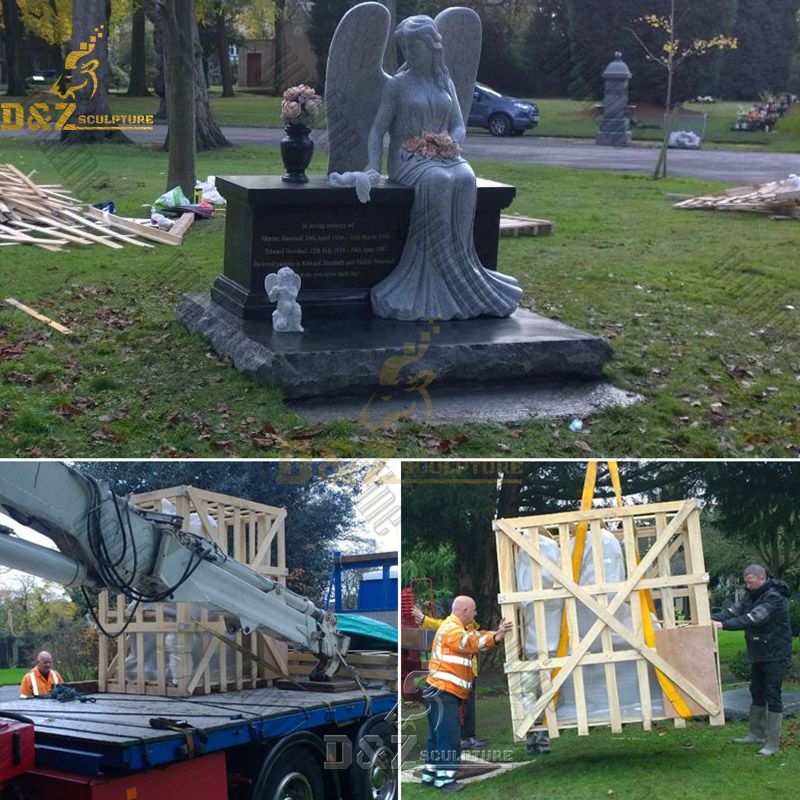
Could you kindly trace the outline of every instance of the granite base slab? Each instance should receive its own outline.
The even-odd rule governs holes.
[[[328,422],[341,419],[354,420],[371,429],[392,429],[401,421],[411,421],[434,427],[451,423],[469,422],[519,425],[532,418],[547,419],[561,418],[582,420],[605,408],[630,406],[644,401],[641,395],[618,388],[603,380],[565,380],[560,381],[496,382],[485,384],[433,385],[422,391],[410,389],[386,390],[365,390],[362,394],[330,398],[308,398],[289,400],[289,407],[311,423]]]
[[[276,334],[272,329],[271,320],[242,320],[212,301],[209,294],[183,295],[177,310],[178,319],[191,331],[203,335],[217,353],[229,357],[238,370],[265,385],[280,387],[288,398],[297,398],[362,394],[364,390],[422,392],[432,385],[485,384],[499,381],[588,380],[599,378],[612,353],[607,341],[525,310],[519,310],[510,317],[430,323],[403,322],[381,319],[368,314],[318,312],[303,318],[304,334]]]

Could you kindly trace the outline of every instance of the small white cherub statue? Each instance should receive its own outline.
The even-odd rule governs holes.
[[[277,273],[271,273],[266,276],[264,284],[266,292],[271,302],[277,303],[277,309],[272,313],[273,329],[277,332],[303,332],[302,321],[302,310],[297,298],[301,284],[301,277],[288,266],[284,266],[279,269]]]

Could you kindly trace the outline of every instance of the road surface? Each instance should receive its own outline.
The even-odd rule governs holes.
[[[544,138],[529,134],[517,137],[497,138],[485,133],[469,133],[464,149],[467,159],[483,158],[524,163],[566,166],[573,168],[648,173],[653,171],[658,155],[657,146],[639,143],[627,148],[599,147],[588,141]],[[669,173],[674,176],[702,178],[736,184],[760,183],[783,178],[792,173],[800,174],[800,154],[772,153],[754,151],[705,149],[699,151],[669,150]],[[281,128],[261,128],[223,127],[224,134],[235,145],[277,146],[284,134]],[[131,138],[138,143],[159,143],[163,141],[165,128],[158,125],[154,130],[128,132]],[[326,133],[317,131],[314,135],[318,152],[326,152]],[[0,132],[0,161],[2,161],[2,137],[13,135],[19,136],[21,132]],[[28,133],[22,135],[33,136],[38,134]]]

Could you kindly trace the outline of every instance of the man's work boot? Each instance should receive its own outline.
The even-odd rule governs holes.
[[[757,754],[766,756],[775,755],[779,749],[780,738],[783,715],[781,712],[768,712],[766,731],[767,733],[765,746]]]
[[[453,781],[448,783],[441,787],[441,791],[448,792],[458,792],[464,789],[465,785],[457,781]]]
[[[749,726],[749,731],[745,736],[733,739],[733,742],[739,744],[762,744],[766,741],[767,709],[765,706],[757,706],[751,705],[750,709]]]

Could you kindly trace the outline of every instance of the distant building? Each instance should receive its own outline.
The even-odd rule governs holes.
[[[313,3],[306,0],[287,0],[284,19],[278,27],[279,42],[275,37],[268,39],[246,39],[239,49],[239,85],[245,87],[259,87],[269,92],[277,93],[288,86],[304,83],[316,86],[318,79],[315,54],[307,35],[309,16]]]

